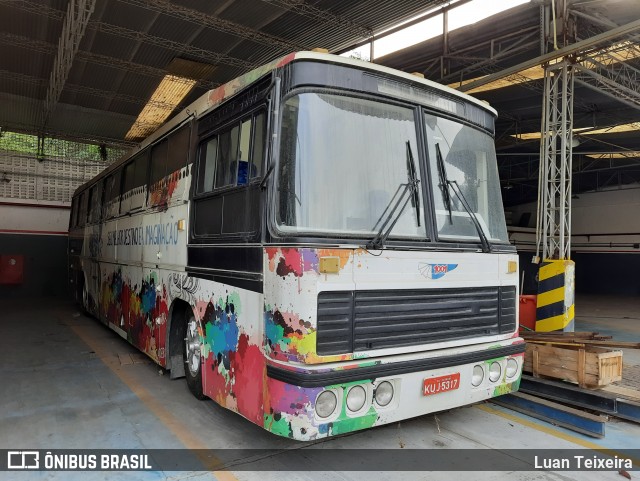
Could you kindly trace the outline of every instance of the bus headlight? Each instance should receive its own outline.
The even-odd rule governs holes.
[[[356,412],[360,411],[363,407],[365,403],[367,395],[366,396],[366,391],[361,385],[357,385],[349,389],[346,399],[347,408],[352,412]]]
[[[387,381],[383,381],[376,387],[374,395],[377,404],[383,407],[389,404],[393,398],[394,394],[394,389],[392,384]]]
[[[489,368],[489,380],[492,382],[497,382],[501,375],[501,365],[497,362],[492,362]]]
[[[515,376],[518,372],[518,364],[516,360],[512,358],[511,358],[507,360],[506,369],[506,376],[507,378],[511,378]]]
[[[326,390],[319,394],[316,400],[315,407],[316,412],[320,418],[326,418],[332,415],[336,409],[337,403],[337,397],[335,393],[330,390]]]
[[[472,377],[471,382],[474,387],[475,387],[479,386],[482,382],[484,378],[484,370],[481,365],[476,365],[473,369]]]

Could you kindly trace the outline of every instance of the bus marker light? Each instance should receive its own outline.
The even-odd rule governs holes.
[[[517,262],[515,261],[508,261],[507,272],[508,273],[515,273],[517,270]]]
[[[320,257],[319,264],[319,271],[322,273],[339,273],[339,257]]]

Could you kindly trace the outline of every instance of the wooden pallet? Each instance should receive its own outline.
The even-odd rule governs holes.
[[[523,371],[531,373],[536,377],[546,377],[578,383],[582,387],[601,387],[622,379],[622,352],[588,345],[581,346],[571,345],[552,345],[527,343]]]

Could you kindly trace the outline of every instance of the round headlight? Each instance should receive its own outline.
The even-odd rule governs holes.
[[[489,378],[491,382],[497,382],[501,375],[501,365],[497,362],[492,362],[489,368]]]
[[[316,400],[315,409],[318,416],[322,418],[326,418],[332,415],[336,409],[337,403],[337,397],[335,393],[331,390],[327,390],[319,394]]]
[[[356,412],[360,411],[363,407],[365,403],[366,399],[366,390],[362,386],[358,385],[352,387],[348,392],[346,400],[347,408],[352,412]]]
[[[506,369],[506,376],[507,378],[511,378],[515,376],[518,372],[518,364],[516,360],[512,358],[511,358],[507,360]]]
[[[387,381],[382,381],[376,388],[374,395],[376,401],[378,405],[382,406],[386,406],[390,403],[393,398],[394,394],[394,389],[392,384]]]
[[[472,377],[471,382],[474,387],[475,387],[479,386],[482,382],[484,378],[484,371],[481,365],[476,365],[473,369]]]

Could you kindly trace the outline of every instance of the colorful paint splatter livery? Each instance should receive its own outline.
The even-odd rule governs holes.
[[[277,99],[296,87],[292,67],[303,63],[357,76],[368,70],[421,88],[442,89],[422,80],[384,68],[324,54],[294,53],[209,92],[124,159],[75,192],[70,232],[72,286],[83,307],[169,372],[172,378],[184,376],[195,395],[207,397],[274,434],[300,440],[311,440],[350,432],[479,401],[518,390],[524,346],[517,334],[517,277],[508,266],[518,258],[507,246],[487,254],[472,243],[456,250],[394,244],[383,249],[367,250],[366,239],[283,237],[278,233],[274,199],[278,192],[277,142],[279,127],[274,111]],[[164,159],[157,150],[166,140],[174,157],[177,131],[184,137],[184,158],[172,159],[164,177],[138,185],[126,175],[135,171],[136,158]],[[213,161],[226,155],[216,146],[229,125],[243,126],[246,142],[239,133],[238,161],[220,161],[216,168],[235,169],[235,176],[208,170]],[[275,169],[245,176],[242,185],[238,182],[239,162],[249,163],[249,152],[263,152],[265,166],[276,165]],[[257,149],[258,128],[256,111],[265,112],[265,145]],[[448,92],[486,113],[491,112],[475,100]],[[255,216],[256,222],[239,222]],[[456,378],[455,384],[441,380]]]

